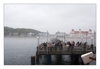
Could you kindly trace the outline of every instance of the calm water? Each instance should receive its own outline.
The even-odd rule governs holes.
[[[4,65],[30,65],[31,63],[30,58],[31,56],[36,54],[37,39],[38,38],[24,38],[20,37],[22,38],[19,38],[15,37],[17,38],[13,37],[15,38],[9,37],[5,37],[4,40]],[[70,41],[74,40],[76,41],[74,42],[81,41],[85,42],[86,40],[87,39],[80,40],[82,39],[66,39],[66,41]],[[70,60],[69,56],[63,56],[63,60],[68,60],[68,62],[69,64]],[[46,42],[47,40],[48,39],[44,38],[43,37],[42,42]],[[91,42],[91,40],[90,39],[87,40],[88,42],[89,45]],[[41,57],[42,61],[44,61],[43,58],[42,59]],[[55,59],[52,59],[53,62]],[[40,38],[40,42],[41,44],[41,40]],[[64,38],[60,39],[63,40],[63,39]],[[52,57],[54,58],[53,55]]]

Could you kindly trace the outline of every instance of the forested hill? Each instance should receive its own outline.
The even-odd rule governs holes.
[[[41,32],[34,29],[30,29],[22,28],[14,28],[8,27],[4,27],[4,34],[5,36],[11,34],[9,35],[14,35],[16,32],[18,35],[25,34],[23,35],[30,33],[34,33],[34,35],[36,35]]]

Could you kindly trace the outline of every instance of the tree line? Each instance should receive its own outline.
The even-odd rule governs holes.
[[[22,28],[16,28],[6,27],[5,25],[4,30],[4,36],[12,35],[10,36],[13,36],[16,32],[20,37],[21,34],[25,34],[23,35],[30,33],[34,33],[34,35],[36,35],[41,32],[34,29],[30,29]]]

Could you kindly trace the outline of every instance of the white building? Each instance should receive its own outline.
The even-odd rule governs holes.
[[[33,36],[35,34],[31,32],[26,35],[28,36]]]
[[[87,31],[81,31],[81,29],[78,30],[80,31],[75,31],[73,28],[71,32],[70,31],[70,36],[73,37],[84,37],[85,36],[90,37],[94,35],[94,32],[93,34],[91,29],[90,29]]]

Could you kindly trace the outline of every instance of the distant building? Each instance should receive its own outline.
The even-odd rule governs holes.
[[[26,35],[28,36],[34,36],[34,33],[31,32]]]
[[[94,33],[93,34],[91,29],[90,29],[87,31],[82,31],[80,28],[79,31],[75,31],[73,28],[70,33],[70,36],[73,37],[82,37],[87,36],[88,37],[92,37]]]
[[[64,32],[58,32],[60,31],[56,32],[56,37],[63,37],[67,34]]]
[[[13,36],[18,36],[18,33],[13,33]],[[11,35],[11,34],[10,33],[10,35]]]
[[[40,32],[42,33],[38,33],[38,36],[46,37],[45,36],[47,37],[47,33],[49,37],[50,35],[50,34],[46,32]]]

